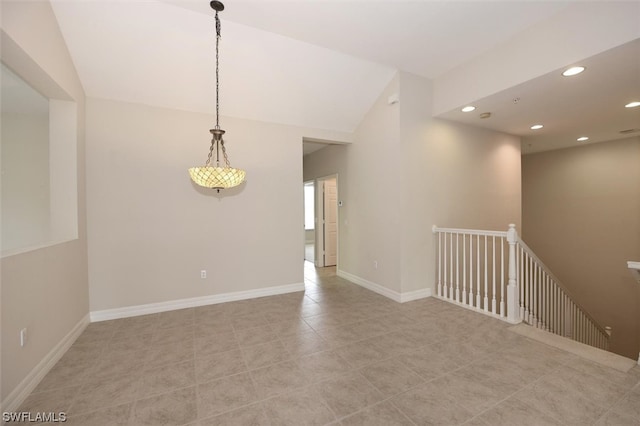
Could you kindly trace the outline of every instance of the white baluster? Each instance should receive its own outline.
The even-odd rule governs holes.
[[[585,319],[583,314],[582,311],[578,311],[579,313],[579,323],[578,321],[579,327],[578,334],[580,338],[579,340],[580,342],[584,342],[585,340],[584,336],[585,324]]]
[[[473,279],[473,264],[474,266],[473,257],[473,236],[471,233],[470,237],[469,252],[469,306],[474,307]]]
[[[572,337],[572,330],[571,311],[571,307],[568,301],[567,295],[563,292],[562,291],[563,297],[563,301],[565,312],[565,332],[564,336],[570,338]]]
[[[542,269],[540,269],[540,303],[539,301],[540,309],[540,328],[546,331],[546,323],[545,325],[546,317],[546,296],[545,287],[546,275]]]
[[[489,311],[488,304],[488,250],[487,248],[488,238],[486,235],[484,238],[484,301],[484,311],[487,312]]]
[[[545,330],[548,331],[550,330],[551,316],[551,300],[550,287],[549,278],[548,274],[545,273],[545,279],[546,283],[545,288],[545,301],[546,305],[545,310],[546,314],[545,316],[546,320],[545,325]]]
[[[583,334],[584,338],[584,342],[588,344],[588,331],[591,324],[591,322],[589,318],[583,312],[582,314],[584,318],[584,330]]]
[[[576,340],[577,334],[577,321],[576,308],[573,302],[571,300],[570,304],[572,313],[571,317],[572,323],[572,339]]]
[[[524,248],[518,244],[518,267],[520,282],[519,281],[520,292],[520,296],[519,300],[520,304],[520,318],[524,320],[526,319],[525,312],[525,287],[526,285],[524,277],[525,262],[524,261]]]
[[[573,339],[574,335],[574,330],[573,307],[566,293],[565,292],[564,296],[567,302],[567,309],[568,313],[567,317],[568,335],[569,338]]]
[[[531,320],[534,327],[538,328],[538,323],[537,316],[538,312],[537,297],[537,264],[534,263],[532,270],[532,307],[531,312],[532,310],[532,316]]]
[[[449,240],[450,246],[450,263],[449,261],[450,269],[450,274],[449,278],[450,282],[449,291],[449,300],[453,299],[454,295],[453,290],[453,280],[454,282],[453,273],[453,235],[452,231],[449,235],[450,241]]]
[[[456,291],[455,298],[456,302],[460,302],[460,297],[459,278],[460,267],[459,260],[459,235],[460,234],[456,233]]]
[[[577,306],[576,305],[577,319],[578,317],[577,324],[577,331],[576,336],[577,334],[577,338],[576,340],[582,343],[584,341],[583,332],[584,329],[582,312],[581,312]]]
[[[527,284],[526,291],[526,305],[525,303],[526,311],[526,321],[531,325],[531,297],[532,279],[531,258],[526,254],[526,266],[527,264],[526,275]]]
[[[559,287],[558,291],[559,297],[560,319],[560,330],[559,335],[566,337],[566,307],[562,290]]]
[[[600,328],[596,328],[596,341],[597,347],[604,350],[604,344],[605,338]]]
[[[496,251],[495,242],[495,236],[493,236],[492,239],[492,295],[492,313],[495,314],[497,313],[496,302],[496,259],[495,255]]]
[[[590,336],[591,326],[590,320],[587,318],[585,318],[584,331],[584,343],[588,345],[589,343]]]
[[[548,277],[548,294],[549,300],[548,329],[552,332],[554,332],[555,322],[554,324],[555,318],[554,319],[555,308],[555,303],[554,298],[555,294],[553,284],[551,277]]]
[[[553,285],[553,306],[555,307],[554,312],[554,328],[553,332],[560,335],[560,295],[558,287],[555,281],[551,280],[551,284]]]
[[[563,336],[566,337],[570,338],[570,312],[569,310],[570,308],[565,294],[564,291],[561,291],[562,302],[563,306]]]
[[[438,261],[437,259],[438,265],[438,283],[437,292],[438,296],[442,297],[443,296],[442,291],[442,256],[442,233],[438,231]]]
[[[505,301],[504,303],[505,295],[505,290],[504,267],[504,238],[500,238],[501,244],[501,256],[500,254],[501,261],[501,265],[500,269],[501,273],[501,281],[500,302],[500,316],[505,318]]]
[[[477,259],[476,266],[477,277],[476,282],[477,291],[476,298],[476,308],[479,309],[481,308],[481,303],[480,288],[481,284],[480,275],[480,235],[477,235],[477,240],[476,255]]]
[[[518,314],[518,291],[516,279],[517,274],[516,267],[516,254],[515,247],[518,240],[517,232],[516,232],[514,224],[510,224],[507,233],[507,238],[509,245],[509,264],[508,277],[507,300],[507,306],[508,320],[513,323],[519,322],[520,318]]]
[[[569,325],[570,331],[569,336],[571,339],[575,339],[575,331],[574,326],[575,328],[575,323],[573,305],[567,295],[565,293],[565,297],[566,297],[568,301],[569,317],[568,315],[569,321]]]
[[[467,297],[466,286],[466,257],[467,259],[466,250],[466,234],[463,234],[463,281],[462,300],[462,304],[466,304]]]
[[[586,318],[585,329],[585,342],[586,344],[590,344],[590,335],[592,331],[592,324],[590,320],[591,319]]]
[[[552,332],[557,334],[558,327],[557,320],[557,292],[552,279],[550,279],[551,289],[551,302],[552,306],[551,321],[551,327]]]
[[[447,257],[448,253],[447,246],[447,233],[445,232],[443,236],[443,242],[444,240],[443,247],[443,297],[446,298],[447,296],[448,287],[447,274]]]

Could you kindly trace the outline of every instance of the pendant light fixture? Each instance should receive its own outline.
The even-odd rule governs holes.
[[[216,123],[215,128],[209,131],[212,135],[212,139],[208,157],[204,166],[200,167],[193,167],[188,170],[192,181],[198,185],[207,188],[216,189],[218,193],[222,189],[235,187],[243,183],[246,175],[245,171],[231,167],[225,147],[223,136],[226,132],[220,128],[219,123],[219,43],[221,36],[221,27],[218,12],[223,11],[225,7],[221,1],[210,1],[210,6],[215,12],[216,42]],[[221,164],[220,151],[222,151],[222,166]]]

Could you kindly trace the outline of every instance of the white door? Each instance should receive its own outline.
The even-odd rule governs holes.
[[[335,178],[324,181],[324,251],[325,257],[324,262],[324,266],[335,266],[337,262],[337,227],[338,215],[337,206],[338,202],[337,197],[337,183]]]

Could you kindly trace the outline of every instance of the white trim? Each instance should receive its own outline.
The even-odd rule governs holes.
[[[4,259],[9,257],[26,253],[67,243],[78,240],[77,236],[67,239],[55,240],[32,245],[24,247],[2,250],[0,258]]]
[[[336,274],[340,277],[348,280],[369,290],[386,297],[399,303],[402,303],[433,296],[430,288],[423,289],[404,293],[400,293],[376,283],[367,280],[342,270],[337,270]]]
[[[508,330],[548,345],[576,355],[580,357],[605,366],[625,373],[631,370],[636,364],[633,359],[629,358],[588,345],[534,327],[525,323],[509,327]]]
[[[507,238],[507,231],[478,230],[471,229],[451,228],[441,228],[434,225],[432,227],[432,231],[434,234],[439,232],[444,233],[452,233],[472,235],[491,236]]]
[[[432,288],[426,288],[409,292],[400,293],[400,303],[404,303],[424,298],[431,297],[432,295]]]
[[[627,264],[634,279],[640,284],[640,262],[632,261],[628,261]]]
[[[59,341],[56,345],[27,375],[5,399],[1,404],[2,408],[0,411],[4,412],[17,410],[24,401],[46,375],[55,365],[82,333],[89,323],[89,313],[80,320],[66,336]]]
[[[293,284],[243,291],[234,292],[191,298],[174,300],[170,301],[103,310],[90,312],[91,322],[95,322],[136,316],[194,307],[262,297],[282,294],[301,291],[305,291],[304,283]]]

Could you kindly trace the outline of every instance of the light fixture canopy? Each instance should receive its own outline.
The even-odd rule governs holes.
[[[586,136],[582,136],[578,138],[577,137],[577,141],[581,142],[586,141],[590,138]]]
[[[216,46],[216,124],[214,129],[209,129],[212,136],[211,144],[208,156],[204,166],[189,168],[189,173],[193,182],[202,187],[214,189],[218,192],[222,189],[228,189],[239,185],[244,182],[246,174],[244,170],[231,167],[226,150],[223,137],[225,131],[220,128],[219,123],[219,41],[221,37],[221,27],[218,12],[224,10],[224,6],[222,2],[214,0],[210,2],[211,9],[215,10]],[[220,152],[222,151],[223,162],[221,166]],[[211,164],[214,157],[215,164]]]
[[[535,124],[530,127],[531,128],[529,129],[536,130],[540,129],[544,127],[542,124]]]
[[[464,107],[460,110],[463,112],[470,112],[475,110],[477,108],[471,105],[469,105]]]
[[[632,108],[640,106],[640,101],[633,101],[625,105],[626,108]]]

